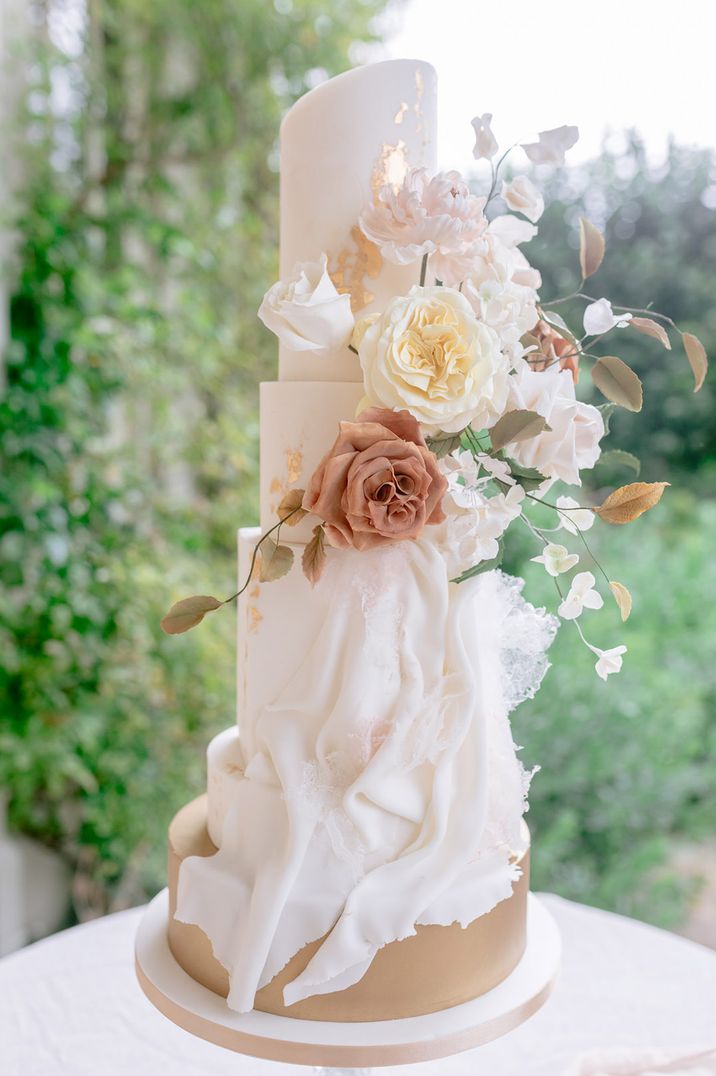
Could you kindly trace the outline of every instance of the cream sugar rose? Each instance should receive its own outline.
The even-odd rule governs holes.
[[[457,432],[470,425],[478,429],[489,426],[500,414],[507,400],[509,365],[501,350],[497,333],[477,318],[467,299],[455,289],[439,286],[422,287],[415,285],[406,296],[398,296],[390,302],[382,314],[373,315],[358,323],[353,339],[357,346],[368,401],[373,405],[394,409],[406,408],[420,422],[427,435],[439,432]]]

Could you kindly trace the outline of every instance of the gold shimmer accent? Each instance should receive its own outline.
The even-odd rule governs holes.
[[[457,922],[447,927],[417,925],[415,935],[388,944],[379,950],[363,978],[344,990],[306,998],[286,1008],[283,1003],[283,986],[302,972],[324,939],[312,942],[296,953],[268,985],[257,991],[255,1006],[257,1010],[300,1019],[355,1022],[396,1019],[440,1011],[484,994],[506,978],[522,957],[526,943],[526,909],[529,880],[529,850],[521,859],[522,876],[514,883],[512,895],[463,929]],[[169,828],[168,882],[170,903],[168,931],[169,946],[176,960],[193,979],[225,998],[229,987],[227,970],[214,958],[208,937],[196,926],[179,922],[174,918],[180,864],[189,855],[212,856],[216,850],[206,831],[207,797],[203,795],[180,810]]]
[[[260,624],[263,619],[263,615],[261,613],[254,605],[248,607],[247,612],[249,620],[249,626],[248,628],[249,632],[253,634],[257,632]]]
[[[407,144],[401,138],[394,146],[387,143],[383,145],[372,174],[371,185],[374,195],[378,195],[383,186],[388,185],[393,187],[396,191],[401,185],[408,171]]]
[[[271,494],[276,495],[283,492],[284,489],[284,485],[280,479],[275,476],[271,481],[269,489]]]
[[[243,768],[239,765],[235,763],[229,763],[225,765],[225,772],[233,774],[243,774]]]
[[[301,476],[303,463],[303,452],[297,449],[293,450],[286,450],[287,468],[287,483],[290,485],[298,481]]]
[[[350,294],[352,312],[357,313],[375,298],[374,294],[365,288],[364,277],[374,278],[378,276],[382,265],[382,258],[378,248],[363,233],[356,224],[351,230],[352,249],[345,249],[339,253],[334,269],[329,273],[338,292],[342,294]]]
[[[422,142],[424,148],[427,144],[428,138],[423,119],[423,110],[422,105],[424,93],[424,80],[421,70],[418,68],[415,73],[416,99],[414,106],[414,111],[416,118],[416,132],[422,135]]]
[[[394,123],[397,125],[402,124],[405,114],[408,110],[408,106],[406,102],[402,102],[399,108],[394,117]]]

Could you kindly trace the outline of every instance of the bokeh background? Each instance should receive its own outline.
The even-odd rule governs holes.
[[[282,113],[303,91],[356,62],[418,51],[445,75],[443,166],[470,167],[470,115],[492,109],[511,139],[587,116],[585,135],[566,171],[538,174],[550,204],[529,257],[543,271],[545,295],[564,294],[576,285],[576,222],[584,213],[606,230],[608,254],[590,290],[641,307],[652,301],[716,352],[716,154],[699,81],[707,33],[696,34],[687,56],[676,36],[700,6],[684,0],[677,26],[655,11],[635,25],[606,12],[595,28],[575,4],[500,7],[419,0],[273,0],[3,0],[0,164],[0,819],[0,952],[49,930],[141,902],[164,884],[165,831],[173,811],[203,789],[205,743],[234,718],[234,623],[231,615],[213,618],[198,632],[170,640],[157,625],[170,600],[189,592],[228,592],[235,572],[235,530],[257,518],[258,382],[275,376],[275,343],[254,314],[277,269],[277,132]],[[544,766],[533,785],[529,819],[535,840],[535,887],[650,920],[716,945],[716,499],[716,395],[712,379],[696,397],[686,360],[637,334],[623,334],[620,352],[645,381],[644,413],[615,415],[609,444],[640,457],[643,477],[673,483],[659,508],[628,528],[594,528],[598,555],[633,591],[636,614],[623,628],[614,609],[603,613],[604,645],[628,644],[624,672],[603,685],[569,625],[560,632],[543,689],[513,717],[525,761]],[[508,570],[527,576],[530,599],[553,605],[553,590],[517,534],[508,546]],[[589,478],[595,492],[634,477],[620,465],[604,463]],[[680,108],[666,115],[660,100],[677,96]]]

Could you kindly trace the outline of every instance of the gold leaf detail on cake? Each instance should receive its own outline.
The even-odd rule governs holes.
[[[342,250],[336,260],[335,266],[330,275],[335,287],[339,293],[349,295],[354,314],[362,309],[376,297],[367,289],[364,282],[364,277],[375,278],[381,272],[382,258],[378,247],[365,236],[358,226],[353,226],[350,233],[353,247]]]
[[[424,128],[422,104],[424,92],[424,81],[421,69],[417,68],[415,73],[416,99],[414,107],[414,111],[416,118],[416,129],[417,133],[422,133],[422,137],[423,147],[427,142],[427,135]]]
[[[244,771],[242,767],[235,763],[227,763],[224,768],[225,768],[225,772],[232,774],[236,773],[243,775]]]
[[[416,114],[419,115],[424,89],[424,82],[421,69],[420,68],[416,68],[415,77],[416,90],[417,96],[415,108]]]
[[[260,624],[263,619],[263,615],[261,613],[254,605],[248,607],[247,612],[249,622],[248,627],[249,632],[253,634],[257,632]]]
[[[255,600],[260,596],[260,585],[257,581],[256,584],[248,591],[248,597]],[[255,578],[258,579],[259,571],[259,567],[257,563],[255,563],[253,573],[251,579]]]
[[[276,495],[283,492],[284,487],[284,483],[278,478],[274,477],[270,484],[269,490],[272,495]]]
[[[401,138],[394,146],[385,142],[378,157],[372,174],[371,185],[374,195],[378,195],[383,186],[390,185],[396,192],[402,184],[408,170],[407,149],[406,144]]]
[[[285,454],[287,463],[287,481],[288,485],[295,483],[301,477],[303,461],[303,453],[298,449],[287,449]]]
[[[394,117],[394,123],[397,125],[402,124],[405,114],[408,110],[408,106],[406,102],[401,102],[400,106]]]

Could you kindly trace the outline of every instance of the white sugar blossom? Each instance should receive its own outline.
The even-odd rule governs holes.
[[[592,336],[603,334],[616,327],[621,328],[627,326],[632,318],[632,313],[614,313],[609,300],[604,297],[586,306],[583,317],[584,330],[587,335]]]
[[[515,212],[520,213],[534,223],[542,216],[545,206],[543,196],[527,176],[518,176],[509,183],[502,183],[501,195],[509,209]]]
[[[544,565],[545,569],[550,576],[555,577],[568,571],[579,562],[579,556],[568,552],[567,548],[559,544],[547,543],[544,548],[542,555],[532,558],[533,562]]]
[[[495,217],[490,223],[487,230],[489,235],[495,236],[507,247],[515,247],[523,243],[528,242],[537,234],[538,230],[536,226],[511,214],[502,214]]]
[[[478,477],[480,473],[480,467],[472,453],[466,450],[456,450],[440,462],[440,468],[446,476],[448,483],[448,494],[456,508],[475,508],[483,501],[482,493],[489,480],[489,475]]]
[[[492,114],[486,113],[481,116],[477,116],[472,119],[471,123],[474,129],[476,141],[473,151],[473,155],[475,159],[490,159],[494,156],[498,149],[498,143],[491,129]]]
[[[523,466],[535,468],[547,478],[561,480],[570,485],[581,485],[580,470],[593,467],[600,455],[599,441],[604,435],[604,425],[600,412],[594,407],[577,400],[571,373],[554,365],[543,371],[534,371],[525,361],[509,379],[510,397],[506,410],[522,409],[535,411],[545,419],[550,428],[530,439],[505,446],[505,453]]]
[[[443,501],[446,519],[442,524],[430,528],[429,540],[435,544],[445,560],[449,578],[454,579],[481,562],[492,560],[498,555],[500,538],[512,521],[520,515],[525,490],[515,484],[505,493],[487,496],[485,492],[492,475],[481,467],[482,455],[477,462],[469,452],[456,452],[440,462],[441,469],[448,479],[448,492]]]
[[[595,513],[589,508],[580,507],[579,502],[568,496],[559,496],[555,503],[559,511],[559,525],[569,533],[575,535],[579,532],[587,531],[593,526],[595,519]]]
[[[259,318],[279,339],[288,348],[295,351],[320,351],[340,348],[348,343],[354,326],[349,294],[339,294],[328,273],[326,253],[322,253],[317,261],[300,263],[295,266],[291,276],[285,281],[279,281],[266,292],[258,312]]]
[[[603,607],[603,599],[594,587],[596,581],[593,573],[587,571],[576,574],[571,583],[570,589],[566,597],[559,606],[558,613],[563,619],[572,620],[580,616],[584,608],[597,610]]]
[[[515,480],[511,473],[510,466],[506,461],[494,458],[485,454],[480,454],[477,458],[483,469],[488,472],[490,476],[508,485],[515,485]]]
[[[597,655],[598,659],[595,665],[595,669],[600,678],[606,681],[609,675],[617,673],[621,670],[623,660],[622,655],[627,652],[627,647],[622,645],[606,650],[601,650],[589,644],[587,644],[592,652]]]
[[[488,232],[483,253],[475,257],[470,271],[463,282],[462,291],[480,320],[496,332],[503,352],[514,367],[523,353],[521,338],[537,324],[538,318],[536,289],[541,283],[539,273],[531,268],[518,248],[507,246],[495,235]]]
[[[567,125],[538,133],[538,142],[521,145],[530,160],[536,164],[543,164],[560,165],[564,164],[565,152],[574,146],[578,139],[579,132],[577,127]]]

